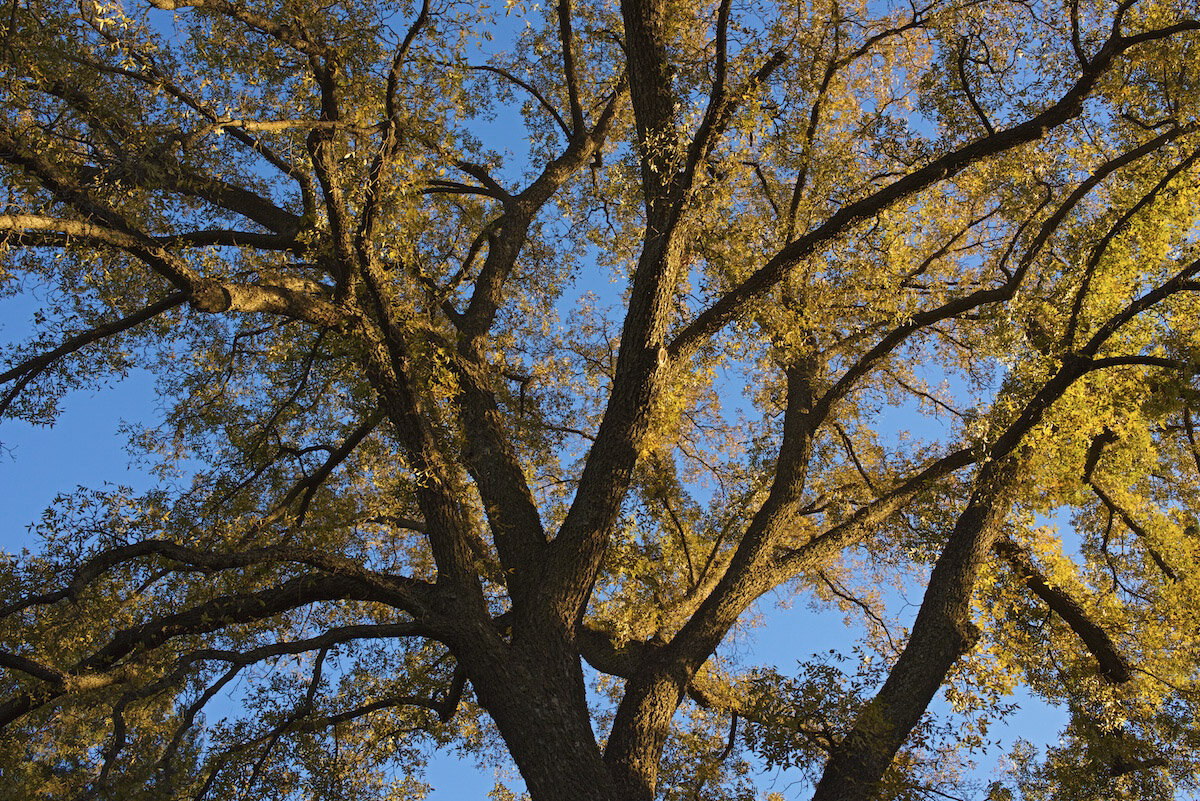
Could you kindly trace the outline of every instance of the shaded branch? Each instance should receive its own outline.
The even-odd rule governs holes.
[[[1132,676],[1129,664],[1105,630],[1092,620],[1082,605],[1061,588],[1053,586],[1043,573],[1039,571],[1026,551],[1007,537],[1001,537],[993,544],[993,549],[1021,579],[1030,591],[1050,607],[1072,630],[1095,659],[1101,674],[1108,682],[1117,684],[1129,681]]]
[[[13,386],[0,401],[0,416],[4,413],[25,386],[61,359],[89,345],[125,331],[181,305],[189,299],[187,293],[176,292],[157,302],[117,321],[101,325],[67,339],[63,344],[51,351],[29,359],[0,374],[0,384],[15,381]]]
[[[967,506],[959,516],[944,548],[935,563],[907,645],[879,691],[858,716],[830,758],[815,791],[814,801],[871,796],[899,748],[918,722],[955,662],[973,646],[979,633],[970,621],[970,601],[980,566],[999,533],[999,528],[1010,506],[1016,478],[1016,465],[1011,461],[1000,463],[991,460],[982,466]]]
[[[569,140],[573,138],[571,127],[566,123],[557,111],[537,88],[503,68],[487,65],[469,65],[467,69],[495,74],[505,79],[529,93],[550,115]]]
[[[579,80],[575,62],[574,41],[571,18],[572,12],[570,0],[559,0],[557,7],[557,14],[559,25],[559,36],[562,55],[564,81],[567,88],[569,105],[572,122],[572,130],[567,132],[569,138],[579,135],[584,130],[584,115],[580,99]]]
[[[217,571],[284,563],[302,564],[371,588],[372,592],[388,596],[385,602],[421,617],[426,616],[434,587],[426,582],[401,576],[376,573],[345,557],[290,545],[279,545],[243,551],[223,552],[191,548],[164,540],[145,540],[108,549],[89,559],[75,571],[62,589],[29,596],[0,607],[0,620],[34,606],[53,604],[62,600],[78,598],[85,589],[113,568],[140,559],[153,556],[169,560],[193,570]]]

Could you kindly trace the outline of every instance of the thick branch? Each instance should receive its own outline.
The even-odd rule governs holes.
[[[1129,45],[1123,41],[1109,41],[1086,68],[1076,82],[1059,100],[1044,111],[1020,124],[984,137],[936,159],[925,166],[841,209],[816,228],[785,246],[765,265],[703,312],[674,338],[669,349],[673,358],[692,352],[733,319],[749,304],[758,299],[779,282],[789,269],[814,253],[819,246],[839,236],[856,223],[872,217],[900,201],[985,159],[1043,137],[1049,131],[1078,115],[1096,83]]]
[[[815,792],[814,801],[871,797],[897,750],[920,719],[953,664],[973,646],[979,633],[970,620],[970,601],[978,572],[999,533],[1000,525],[1009,508],[1015,477],[1015,464],[988,462],[981,470],[970,501],[958,519],[946,545],[933,570],[909,641],[881,690],[865,708],[831,756]]]
[[[27,360],[0,374],[0,384],[15,381],[13,386],[0,401],[0,416],[4,413],[23,388],[39,375],[61,359],[89,345],[132,328],[184,303],[188,296],[181,292],[176,292],[157,302],[117,321],[102,325],[69,338],[61,345],[53,350]]]
[[[276,587],[249,594],[222,596],[180,612],[155,618],[145,623],[116,632],[106,644],[64,672],[64,682],[34,691],[16,693],[0,706],[0,730],[32,710],[54,700],[80,684],[80,678],[95,677],[83,686],[93,685],[98,681],[123,680],[118,669],[114,675],[108,676],[125,658],[152,650],[176,638],[207,634],[231,626],[265,620],[286,611],[322,601],[345,600],[363,600],[392,604],[398,595],[353,579],[331,575],[311,575],[292,579]]]

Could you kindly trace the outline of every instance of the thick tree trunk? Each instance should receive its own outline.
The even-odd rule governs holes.
[[[482,669],[468,670],[478,700],[495,722],[519,770],[534,801],[626,801],[605,765],[593,730],[587,705],[584,679],[578,655],[563,644],[540,642],[537,648],[505,645],[503,657],[494,654]]]

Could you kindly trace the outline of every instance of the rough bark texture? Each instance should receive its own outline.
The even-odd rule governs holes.
[[[1015,464],[988,462],[980,472],[970,503],[962,512],[931,574],[909,641],[881,690],[861,714],[850,731],[835,748],[814,795],[814,801],[845,801],[873,798],[881,778],[911,730],[915,727],[955,662],[974,646],[979,633],[970,619],[969,608],[976,577],[1000,531],[1017,478]]]

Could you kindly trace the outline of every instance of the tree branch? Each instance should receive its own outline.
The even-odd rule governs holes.
[[[0,384],[15,381],[13,386],[0,401],[0,416],[4,413],[26,385],[61,359],[89,345],[125,331],[181,305],[189,298],[184,292],[176,292],[157,302],[117,321],[101,325],[67,339],[63,344],[51,351],[29,359],[0,374]]]
[[[673,359],[692,353],[705,341],[728,323],[748,304],[761,297],[782,279],[789,269],[815,252],[817,247],[839,236],[856,223],[871,217],[921,190],[955,175],[974,164],[1042,137],[1049,131],[1078,115],[1082,109],[1082,104],[1100,78],[1128,47],[1127,43],[1109,40],[1069,90],[1056,102],[1040,113],[1022,123],[979,139],[942,156],[863,198],[843,207],[814,229],[786,245],[762,267],[700,314],[671,340],[669,351]]]
[[[1129,681],[1132,676],[1129,665],[1105,630],[1091,619],[1082,605],[1061,588],[1053,586],[1037,568],[1027,552],[1007,537],[1001,537],[993,544],[993,549],[1025,584],[1029,590],[1061,617],[1078,637],[1096,661],[1102,676],[1110,683],[1119,684]]]

